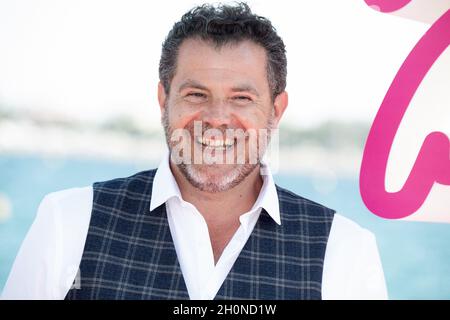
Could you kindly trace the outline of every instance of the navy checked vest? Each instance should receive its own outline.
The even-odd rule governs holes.
[[[138,173],[130,177],[94,183],[93,187],[94,193],[92,215],[80,267],[80,289],[71,289],[65,299],[190,299],[188,294],[177,258],[168,223],[164,204],[150,212],[150,203],[155,169]],[[321,299],[321,290],[324,256],[334,211],[277,186],[282,225],[275,224],[264,208],[253,231],[227,277],[216,295],[216,299]]]

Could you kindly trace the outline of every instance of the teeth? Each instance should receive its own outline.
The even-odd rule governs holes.
[[[232,139],[224,139],[226,140],[218,139],[208,139],[204,137],[197,137],[196,140],[197,142],[206,146],[217,147],[228,147],[233,145],[234,144],[234,140]]]

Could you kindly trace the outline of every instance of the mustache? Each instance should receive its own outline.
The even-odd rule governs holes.
[[[213,131],[218,135],[225,136],[227,135],[227,131],[236,133],[242,130],[245,136],[249,136],[248,130],[241,128],[224,124],[220,126],[216,127],[212,126],[209,122],[200,120],[194,120],[190,122],[183,128],[191,133],[195,133],[191,136],[199,136],[198,131],[195,130],[195,123],[200,121],[201,127],[201,133],[202,137],[207,131],[215,130]],[[169,117],[169,109],[167,105],[163,111],[161,119],[161,123],[164,129],[165,134],[167,139],[169,139],[171,134],[174,130],[170,124]],[[274,110],[273,109],[267,121],[266,125],[264,129],[267,129],[270,137],[272,130],[277,129],[275,118]]]

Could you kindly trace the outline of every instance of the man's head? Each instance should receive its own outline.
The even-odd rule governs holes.
[[[178,163],[177,166],[190,183],[201,190],[212,192],[228,190],[242,181],[259,165],[259,155],[256,162],[251,161],[252,152],[262,156],[265,148],[259,138],[255,148],[251,141],[261,130],[269,130],[276,127],[287,105],[286,80],[286,60],[284,44],[267,19],[254,15],[246,4],[242,3],[234,6],[226,5],[215,6],[205,5],[195,8],[184,15],[180,21],[176,23],[163,44],[159,70],[160,80],[158,95],[162,113],[162,119],[169,148],[173,159],[174,148],[181,145],[184,160],[188,152],[192,163]],[[219,154],[224,159],[233,158],[233,162],[224,164],[212,163],[199,163],[194,160],[198,151],[217,160]],[[173,136],[180,130],[190,135],[180,142]],[[238,139],[240,131],[246,133],[244,139]],[[239,162],[240,156],[244,152],[244,161]],[[236,136],[229,135],[232,129]],[[200,123],[201,129],[195,128]]]

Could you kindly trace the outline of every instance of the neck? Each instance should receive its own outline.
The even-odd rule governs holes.
[[[193,204],[200,212],[204,217],[207,222],[210,221],[234,218],[238,219],[240,215],[250,210],[254,204],[260,192],[263,182],[260,173],[260,165],[256,166],[252,172],[242,181],[234,187],[228,190],[220,192],[209,192],[201,190],[195,187],[186,179],[177,166],[170,162],[170,167],[180,189],[181,194],[184,200]]]

